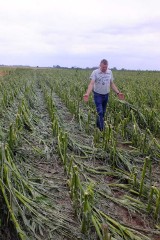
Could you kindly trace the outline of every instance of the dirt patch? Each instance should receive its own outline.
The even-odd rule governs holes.
[[[131,143],[127,142],[126,143],[120,142],[116,144],[118,145],[117,146],[119,149],[128,150],[128,151],[133,150],[133,146],[131,146]]]
[[[110,202],[109,205],[110,208],[112,208],[112,217],[119,221],[119,222],[123,223],[122,225],[135,230],[139,232],[140,233],[144,234],[149,237],[150,237],[151,240],[159,240],[160,238],[159,234],[153,233],[152,232],[154,228],[153,224],[152,224],[148,218],[142,214],[143,215],[140,215],[137,213],[133,211],[130,211],[126,208],[122,206],[118,206],[116,203]]]
[[[122,218],[123,224],[124,224],[129,226],[133,228],[145,229],[147,228],[148,230],[149,226],[149,223],[146,218],[145,220],[143,217],[144,216],[139,216],[138,214],[134,213],[123,207],[116,206],[115,209],[115,213],[117,217],[118,215],[121,220]]]
[[[114,183],[115,181],[115,177],[113,176],[104,176],[104,182],[108,183],[106,184]]]

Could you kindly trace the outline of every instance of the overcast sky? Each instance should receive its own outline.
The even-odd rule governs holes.
[[[52,66],[55,65],[70,67],[89,67],[98,66],[101,59],[105,58],[108,59],[110,68],[115,67],[119,69],[123,68],[127,69],[154,70],[160,70],[160,13],[159,0],[64,0],[4,0],[0,0],[0,64],[9,65]]]

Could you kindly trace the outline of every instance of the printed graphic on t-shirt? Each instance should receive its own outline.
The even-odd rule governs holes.
[[[99,76],[96,80],[95,82],[98,84],[100,84],[105,85],[109,80],[108,76]]]

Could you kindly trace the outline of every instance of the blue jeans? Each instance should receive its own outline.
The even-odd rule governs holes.
[[[98,116],[97,117],[97,123],[96,121],[97,126],[100,130],[101,132],[104,128],[104,118],[105,114],[108,101],[109,94],[106,94],[104,95],[94,92],[93,91],[94,95],[94,101],[95,103]]]

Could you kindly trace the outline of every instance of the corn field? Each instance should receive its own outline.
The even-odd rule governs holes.
[[[101,133],[96,127],[96,112],[92,95],[87,104],[82,99],[89,83],[90,70],[69,69],[17,68],[6,69],[2,68],[0,76],[0,209],[0,220],[1,234],[0,239],[7,240],[63,240],[160,240],[160,181],[159,177],[160,167],[160,72],[142,71],[113,71],[116,85],[125,95],[125,100],[121,101],[111,91],[105,119],[105,129]]]

